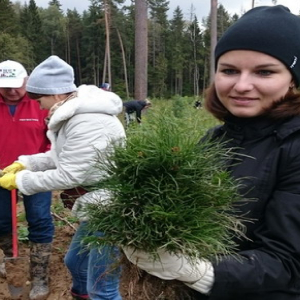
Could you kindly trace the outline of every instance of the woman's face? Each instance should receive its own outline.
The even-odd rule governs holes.
[[[42,109],[48,109],[48,110],[52,108],[52,106],[56,104],[57,102],[61,101],[59,95],[46,95],[42,97],[41,97],[35,100],[39,102],[41,110]]]
[[[215,79],[216,93],[222,104],[226,107],[228,111],[235,116],[245,118],[258,116],[264,113],[266,109],[270,107],[275,102],[281,99],[288,91],[291,86],[293,86],[292,75],[282,62],[271,56],[259,52],[244,50],[234,50],[226,53],[219,57]]]

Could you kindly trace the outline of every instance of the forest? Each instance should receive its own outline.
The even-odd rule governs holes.
[[[29,0],[23,5],[18,1],[0,0],[0,61],[8,59],[21,62],[29,72],[39,63],[50,55],[57,55],[74,67],[76,84],[93,84],[98,85],[104,82],[110,82],[113,90],[124,99],[134,98],[135,64],[135,52],[139,50],[135,46],[135,5],[134,1],[130,6],[124,6],[124,0],[90,0],[90,5],[80,14],[76,9],[63,11],[59,0],[50,0],[47,8],[38,7],[35,0]],[[168,19],[169,1],[163,0],[148,0],[147,5],[147,96],[153,98],[171,98],[175,96],[199,96],[209,83],[210,45],[210,15],[199,21],[191,8],[189,19],[185,19],[182,10],[178,6],[174,11],[171,18]],[[239,18],[235,13],[232,17],[220,3],[217,9],[217,34],[219,38],[229,25]]]

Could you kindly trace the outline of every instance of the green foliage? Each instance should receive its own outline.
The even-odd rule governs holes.
[[[65,210],[63,205],[62,201],[58,200],[59,201],[54,201],[51,206],[51,211],[59,215]]]
[[[30,240],[28,238],[28,234],[29,234],[27,226],[26,226],[22,224],[18,225],[18,240],[21,241],[26,241]]]
[[[22,62],[30,73],[36,65],[49,56],[54,54],[59,56],[72,65],[75,71],[75,81],[77,85],[84,84],[98,84],[108,79],[104,71],[109,65],[104,63],[107,36],[105,31],[104,2],[99,0],[90,0],[90,4],[83,13],[79,14],[76,10],[64,12],[61,7],[61,0],[49,0],[47,8],[38,7],[40,1],[28,0],[24,5],[19,1],[2,0],[0,14],[0,60],[13,59]],[[148,8],[148,55],[147,76],[148,84],[147,97],[169,97],[175,94],[191,96],[201,94],[208,84],[208,78],[210,45],[209,18],[201,27],[191,8],[191,14],[184,14],[178,6],[173,12],[172,18],[168,19],[169,1],[163,0],[150,0]],[[135,62],[135,4],[133,0],[128,7],[123,0],[111,0],[106,2],[109,8],[109,27],[111,79],[113,90],[124,99],[133,97],[136,89],[135,84],[136,67]],[[228,26],[237,19],[237,15],[231,17],[222,5],[218,6],[218,32],[220,36]],[[120,44],[120,38],[124,47],[124,54],[126,62],[126,74],[123,66],[123,58]]]
[[[40,17],[42,21],[43,19],[42,26],[42,30],[44,35],[43,37],[47,42],[47,49],[49,54],[55,54],[63,58],[64,58],[64,52],[63,52],[65,44],[66,34],[67,36],[66,29],[67,20],[64,16],[59,7],[55,4],[56,5],[51,5],[46,9],[40,11]]]
[[[20,36],[14,37],[9,34],[4,33],[0,33],[0,61],[3,61],[9,59],[18,61],[26,66],[31,63],[32,49],[28,41],[24,38]]]
[[[18,212],[17,218],[18,222],[25,222],[26,220],[26,215],[24,210],[23,212],[19,213]]]
[[[181,98],[176,97],[178,98],[174,100],[173,105],[173,110],[174,116],[178,118],[183,116],[184,110],[184,108],[187,104],[187,102],[181,99],[183,98]]]
[[[0,3],[0,33],[4,33],[13,35],[14,36],[18,34],[18,17],[13,8],[12,2],[8,0],[1,0]]]
[[[99,153],[98,165],[101,170],[105,169],[108,175],[93,188],[109,190],[111,197],[109,203],[99,202],[88,206],[87,211],[89,218],[89,228],[90,232],[101,231],[106,234],[103,238],[87,237],[82,241],[91,246],[101,246],[105,244],[120,246],[131,246],[153,253],[159,248],[164,249],[172,253],[181,252],[193,257],[210,257],[234,252],[235,245],[232,240],[232,234],[241,235],[243,227],[238,219],[233,216],[232,203],[241,198],[238,192],[239,182],[233,179],[227,171],[225,164],[232,154],[220,144],[208,140],[198,143],[206,128],[203,124],[203,120],[199,117],[198,110],[194,110],[189,107],[183,108],[184,118],[177,118],[170,108],[173,102],[169,102],[159,107],[160,111],[153,109],[149,110],[147,121],[142,125],[128,130],[128,135],[125,148],[114,144],[114,152],[110,153],[108,157]]]

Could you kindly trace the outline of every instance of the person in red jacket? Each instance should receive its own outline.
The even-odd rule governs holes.
[[[27,78],[27,73],[24,67],[16,61],[7,60],[0,63],[0,169],[3,169],[3,173],[12,172],[16,172],[22,169],[22,165],[17,163],[10,166],[21,155],[28,155],[43,152],[50,149],[50,144],[46,134],[47,127],[45,121],[48,114],[48,110],[42,110],[37,102],[29,98],[26,94],[25,86]],[[54,227],[50,209],[51,203],[51,192],[44,192],[29,196],[23,195],[23,201],[25,209],[29,233],[28,237],[31,245],[30,258],[30,272],[32,283],[30,294],[30,299],[40,299],[49,293],[47,273],[49,259],[54,232]],[[11,192],[0,187],[0,249],[2,249],[6,257],[12,256],[12,243]],[[5,266],[4,262],[0,263],[0,275],[4,278],[6,275]]]

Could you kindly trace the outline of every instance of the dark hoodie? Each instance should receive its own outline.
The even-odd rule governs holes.
[[[125,112],[128,114],[136,113],[136,119],[139,124],[141,121],[141,115],[142,109],[146,107],[147,106],[147,102],[143,100],[131,100],[133,101],[128,101],[123,103],[123,105],[125,108]]]

